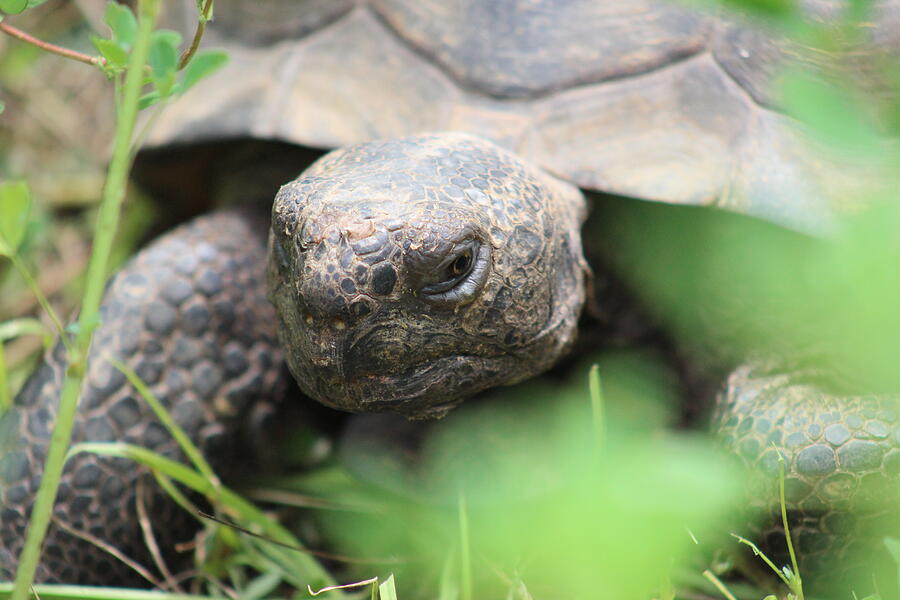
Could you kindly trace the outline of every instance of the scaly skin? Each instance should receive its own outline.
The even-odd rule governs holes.
[[[785,494],[792,536],[801,560],[801,571],[819,574],[818,585],[855,576],[857,586],[870,584],[873,573],[885,568],[871,566],[886,551],[880,546],[882,538],[900,536],[900,515],[897,511],[900,497],[900,396],[839,396],[825,391],[820,385],[766,365],[744,366],[732,372],[719,398],[714,426],[724,446],[744,463],[757,476],[749,506],[763,513],[768,529],[756,532],[756,537],[785,564],[789,564],[778,502],[778,455],[785,457]],[[896,585],[896,578],[888,578],[880,590],[886,594]]]
[[[136,371],[215,466],[228,463],[240,418],[259,401],[277,401],[285,389],[285,369],[276,341],[274,310],[264,296],[265,222],[236,212],[209,216],[171,232],[143,251],[111,281],[103,304],[103,322],[93,341],[73,442],[115,440],[138,444],[171,457],[181,457],[176,445],[123,375],[102,357],[109,353]],[[0,441],[6,451],[0,463],[0,580],[12,578],[49,441],[65,363],[65,350],[57,345],[17,397],[15,409],[0,420]],[[136,480],[149,475],[131,461],[78,454],[66,465],[54,518],[110,543],[145,566],[152,565],[142,540],[135,509]],[[147,585],[135,572],[107,553],[51,525],[38,580],[85,584]],[[161,547],[168,548],[190,536],[189,515],[154,490],[145,500]]]

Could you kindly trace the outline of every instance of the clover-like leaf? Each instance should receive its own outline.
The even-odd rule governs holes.
[[[155,104],[160,101],[162,97],[158,91],[154,90],[144,95],[139,99],[138,108],[139,110],[143,110]]]
[[[25,236],[30,208],[30,194],[27,184],[23,181],[0,183],[0,255],[11,256],[17,251]]]
[[[111,39],[102,38],[98,36],[92,36],[90,40],[107,62],[107,66],[116,71],[126,68],[128,59],[128,52]]]
[[[112,35],[112,40],[121,48],[126,52],[130,51],[135,39],[137,32],[137,22],[133,12],[126,6],[113,1],[110,1],[107,5],[104,15],[104,23],[110,28]]]
[[[28,8],[28,0],[0,0],[0,12],[11,14],[18,14]]]
[[[227,53],[220,50],[213,50],[200,53],[193,58],[185,68],[183,78],[178,87],[178,92],[185,92],[202,79],[220,68],[226,64],[228,59]]]
[[[173,90],[179,58],[178,47],[181,41],[181,35],[175,31],[167,30],[153,31],[150,47],[148,61],[151,67],[151,79],[162,97],[168,96]]]

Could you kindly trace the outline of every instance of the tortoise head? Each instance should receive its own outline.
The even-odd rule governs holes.
[[[520,381],[551,366],[571,346],[584,297],[585,264],[579,235],[586,208],[580,192],[488,142],[464,134],[439,134],[362,144],[328,154],[279,191],[274,204],[269,259],[269,293],[281,320],[281,340],[291,369],[301,388],[316,400],[336,408],[353,411],[395,411],[415,417],[438,416],[462,400],[488,387]]]

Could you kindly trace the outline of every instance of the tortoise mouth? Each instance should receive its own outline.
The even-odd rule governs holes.
[[[513,381],[515,373],[512,356],[484,356],[465,354],[456,354],[421,361],[398,373],[367,373],[343,378],[330,375],[315,377],[313,389],[303,390],[318,401],[331,407],[352,412],[393,412],[403,414],[410,418],[435,418],[441,416],[465,399],[482,390]]]

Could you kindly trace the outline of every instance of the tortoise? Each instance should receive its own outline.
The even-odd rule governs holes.
[[[582,2],[351,0],[245,2],[221,2],[208,37],[230,51],[230,64],[161,114],[137,167],[148,178],[177,150],[219,170],[176,179],[180,188],[209,197],[217,184],[228,196],[271,202],[271,171],[284,183],[305,167],[287,147],[342,148],[320,159],[278,192],[270,219],[246,207],[234,207],[181,225],[140,252],[110,283],[91,357],[74,440],[125,440],[175,455],[175,444],[104,355],[112,354],[134,369],[216,464],[228,465],[234,440],[267,419],[271,404],[287,399],[286,361],[305,395],[344,411],[396,411],[411,417],[438,417],[479,390],[524,379],[547,369],[570,350],[591,278],[579,231],[589,208],[579,188],[674,204],[714,206],[804,231],[822,232],[834,218],[825,190],[832,165],[808,150],[780,108],[770,82],[779,65],[798,49],[742,22],[649,0],[616,5]],[[782,439],[804,439],[784,447],[793,479],[812,490],[830,477],[884,476],[897,457],[896,436],[870,433],[896,430],[897,418],[891,398],[837,400],[844,415],[783,399],[825,395],[749,366],[734,372],[722,397],[722,431],[740,448],[767,444],[775,420]],[[4,436],[0,577],[11,576],[48,439],[66,355],[58,346],[30,379],[1,423]],[[59,496],[58,520],[109,541],[131,556],[144,557],[135,520],[133,484],[143,475],[125,462],[80,455],[70,461]],[[135,583],[131,570],[56,526],[38,577],[74,583]],[[900,42],[892,23],[900,9],[891,1],[882,5],[871,35],[875,47],[894,53]],[[229,163],[219,159],[226,140],[279,140],[277,151]],[[179,518],[162,499],[151,496],[149,509],[173,525]],[[809,9],[827,17],[835,5],[824,1]],[[771,455],[758,451],[749,462],[769,462]]]

